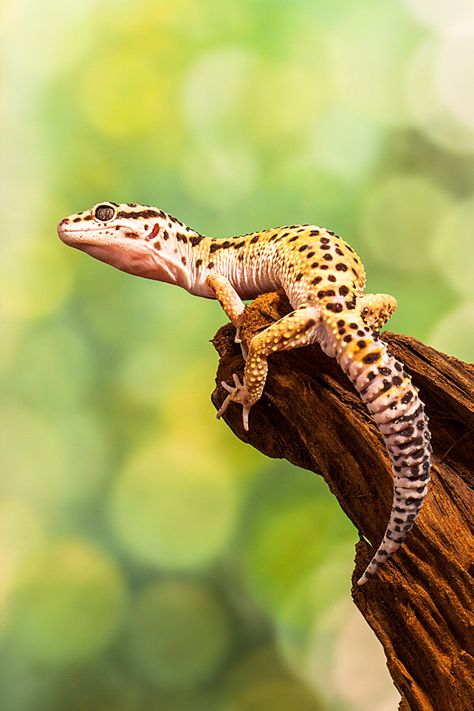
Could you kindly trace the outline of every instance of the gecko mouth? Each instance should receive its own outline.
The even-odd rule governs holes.
[[[81,236],[90,233],[96,235],[99,239],[108,236],[113,237],[109,228],[102,227],[90,228],[75,228],[67,224],[60,222],[57,227],[57,233],[62,242],[71,246],[90,245],[94,245],[98,243],[98,239],[87,238],[86,235],[83,239]]]

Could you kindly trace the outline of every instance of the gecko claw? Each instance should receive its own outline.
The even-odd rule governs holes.
[[[247,349],[242,340],[240,337],[240,331],[241,327],[237,325],[236,329],[236,332],[234,340],[235,343],[240,344],[242,354],[243,358],[246,362],[247,359],[247,355],[248,355]]]
[[[222,387],[229,393],[222,404],[216,415],[219,420],[231,402],[234,402],[242,405],[242,415],[244,430],[249,431],[249,412],[254,403],[251,401],[251,397],[244,380],[241,383],[238,375],[234,373],[233,375],[234,387],[223,381],[221,383]]]

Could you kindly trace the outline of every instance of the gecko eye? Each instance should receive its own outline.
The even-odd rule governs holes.
[[[109,221],[113,219],[115,215],[115,209],[109,205],[105,204],[101,204],[95,208],[94,213],[95,218],[101,221]]]

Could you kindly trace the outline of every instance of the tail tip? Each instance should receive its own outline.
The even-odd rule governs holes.
[[[360,587],[364,585],[369,579],[365,572],[357,581],[357,585]]]

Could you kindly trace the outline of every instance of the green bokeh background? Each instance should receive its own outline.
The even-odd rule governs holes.
[[[270,461],[236,440],[216,418],[209,400],[217,359],[209,340],[226,318],[216,303],[194,299],[179,289],[127,276],[64,247],[55,234],[58,219],[105,199],[157,205],[209,236],[226,236],[281,224],[317,223],[339,232],[357,249],[367,268],[369,290],[393,293],[400,304],[390,326],[467,360],[473,354],[474,136],[473,20],[471,3],[415,0],[239,0],[135,0],[5,0],[0,9],[3,65],[1,131],[3,169],[1,259],[2,285],[0,539],[0,707],[2,711],[108,710],[129,711],[390,711],[398,705],[379,644],[350,602],[349,590],[356,533],[320,479],[283,462]]]

